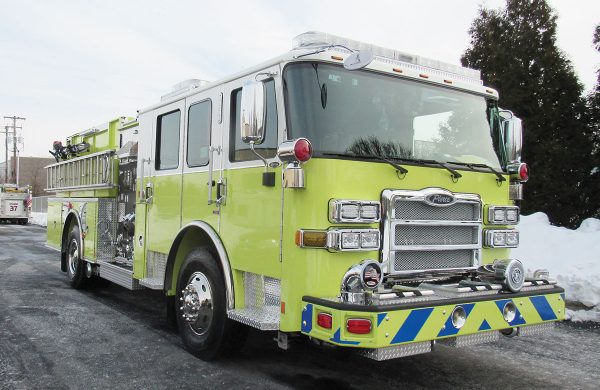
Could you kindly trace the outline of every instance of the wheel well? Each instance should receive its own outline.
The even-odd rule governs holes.
[[[177,277],[181,266],[187,254],[195,248],[200,247],[206,248],[214,255],[216,259],[219,259],[219,254],[214,241],[206,231],[200,227],[195,225],[190,225],[180,231],[172,245],[167,259],[167,263],[165,271],[164,288],[166,296],[175,296],[176,290]],[[230,270],[224,270],[220,261],[217,261],[223,275]]]

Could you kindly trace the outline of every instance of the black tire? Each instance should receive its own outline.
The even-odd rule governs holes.
[[[203,360],[210,361],[231,355],[235,351],[240,349],[243,345],[247,336],[248,328],[242,324],[232,321],[227,317],[226,294],[223,274],[213,255],[207,250],[203,248],[198,248],[191,251],[186,257],[180,270],[177,285],[177,298],[175,308],[175,313],[178,329],[185,347],[189,352]],[[186,293],[184,298],[183,291],[190,286],[191,291],[198,292],[199,302],[204,302],[197,312],[192,311],[188,300],[194,297],[194,293]],[[197,313],[197,318],[185,319],[183,315],[189,315]],[[206,299],[210,296],[210,304]]]
[[[87,287],[89,281],[85,274],[85,262],[81,259],[80,238],[79,227],[75,224],[69,233],[66,245],[66,254],[67,276],[72,287],[76,289],[82,289]]]

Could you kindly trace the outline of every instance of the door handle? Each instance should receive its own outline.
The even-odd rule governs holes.
[[[153,198],[153,188],[152,183],[147,183],[145,190],[145,203],[148,204],[152,204]]]

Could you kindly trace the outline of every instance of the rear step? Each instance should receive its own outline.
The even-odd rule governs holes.
[[[100,261],[98,262],[99,268],[99,276],[114,283],[126,288],[130,290],[137,290],[142,288],[139,283],[138,280],[133,278],[133,272],[131,268],[114,263]]]

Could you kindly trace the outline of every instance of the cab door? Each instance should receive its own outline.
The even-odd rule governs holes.
[[[280,246],[282,207],[281,167],[276,168],[270,167],[270,171],[275,173],[275,186],[265,186],[262,182],[262,175],[265,170],[264,164],[241,139],[239,120],[240,114],[241,90],[246,80],[264,79],[266,96],[266,108],[265,141],[254,149],[273,166],[279,161],[276,157],[277,147],[282,137],[279,128],[283,129],[283,116],[278,116],[278,112],[283,112],[283,100],[276,92],[281,90],[278,66],[227,84],[225,94],[228,107],[227,124],[225,144],[226,148],[224,178],[225,197],[221,210],[220,234],[225,244],[233,269],[260,274],[275,278],[281,278]],[[264,74],[275,75],[270,77]]]
[[[186,115],[183,172],[182,197],[182,226],[194,221],[203,221],[212,226],[214,230],[218,232],[220,204],[216,200],[216,187],[221,176],[222,152],[222,129],[223,125],[222,108],[223,93],[216,88],[193,96],[186,99]]]
[[[147,211],[146,232],[146,249],[157,253],[152,255],[166,258],[172,243],[181,226],[182,182],[183,160],[182,155],[184,135],[184,125],[186,117],[185,106],[186,101],[183,100],[164,106],[154,111],[152,154],[150,164],[150,174],[146,184]],[[151,255],[148,251],[147,258]]]

